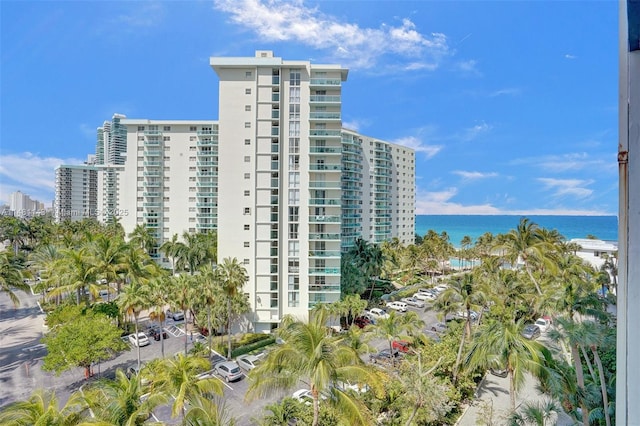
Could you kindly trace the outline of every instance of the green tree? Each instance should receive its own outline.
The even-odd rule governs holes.
[[[262,418],[258,423],[262,426],[288,426],[296,419],[300,416],[300,405],[295,399],[288,397],[279,402],[267,405],[265,408],[269,413]]]
[[[139,247],[143,250],[149,255],[152,254],[156,246],[156,239],[152,231],[144,224],[137,224],[133,231],[128,235],[131,244],[135,245]]]
[[[536,341],[526,339],[521,333],[524,323],[523,319],[515,323],[490,320],[481,325],[477,331],[465,360],[465,365],[472,370],[479,368],[483,369],[492,368],[506,369],[509,377],[509,389],[511,410],[515,410],[515,399],[516,393],[524,382],[526,371],[536,376],[545,374],[545,354],[549,351]]]
[[[210,368],[210,364],[208,359],[195,356],[190,356],[179,353],[175,357],[167,358],[160,360],[149,367],[154,377],[153,388],[157,391],[173,396],[174,400],[172,407],[172,416],[176,417],[180,411],[184,420],[186,412],[186,405],[197,401],[198,397],[204,396],[212,394],[222,395],[222,383],[214,377],[199,378],[198,374],[204,372]]]
[[[94,241],[91,248],[91,255],[93,259],[93,266],[97,279],[105,280],[107,284],[112,283],[117,283],[119,287],[126,266],[125,259],[129,249],[122,239],[115,238],[104,235],[99,235]]]
[[[169,291],[172,308],[178,308],[187,315],[190,309],[199,297],[196,276],[181,274],[179,276],[171,278]],[[184,342],[185,356],[189,350],[187,349],[188,343],[185,337]],[[185,333],[188,331],[185,324]]]
[[[217,397],[213,399],[199,395],[195,395],[190,399],[188,411],[186,412],[183,424],[186,426],[234,426],[236,423],[234,418],[230,416],[223,400]]]
[[[98,292],[97,287],[96,272],[93,264],[93,260],[87,248],[85,247],[78,249],[66,249],[62,252],[64,259],[61,269],[61,277],[62,285],[51,292],[51,296],[57,297],[67,292],[75,292],[76,296],[76,303],[80,304],[83,291],[89,286],[91,292]]]
[[[528,402],[521,406],[518,410],[514,412],[508,417],[507,422],[509,426],[527,426],[532,425],[539,426],[554,425],[558,414],[561,410],[557,403],[549,399],[536,403]]]
[[[418,315],[414,311],[410,311],[402,315],[397,314],[396,311],[392,311],[387,318],[383,318],[377,319],[375,324],[371,326],[370,330],[374,333],[375,336],[385,339],[388,343],[390,352],[393,352],[393,341],[397,339],[406,333],[411,334],[413,331],[421,329],[424,325],[423,321],[419,319]]]
[[[127,349],[128,345],[121,340],[121,330],[113,324],[106,315],[94,313],[90,310],[75,306],[61,308],[67,311],[69,320],[54,327],[50,324],[51,332],[42,339],[47,348],[47,354],[44,359],[43,370],[48,371],[53,371],[58,374],[73,367],[84,367],[86,377],[91,376],[91,364],[109,359],[117,352]]]
[[[43,244],[38,246],[36,250],[31,253],[29,264],[34,276],[38,276],[41,280],[36,287],[43,294],[43,302],[46,297],[46,289],[59,287],[61,283],[58,273],[64,260],[63,254],[57,245],[49,244]],[[60,302],[60,297],[56,296],[56,304]]]
[[[117,304],[124,313],[134,319],[135,335],[137,336],[139,332],[139,316],[142,310],[152,305],[148,292],[148,288],[137,281],[135,281],[124,288],[123,292],[119,296],[117,300]],[[140,369],[141,364],[140,351],[140,346],[136,344],[137,360],[138,369]]]
[[[338,381],[346,382],[365,383],[379,396],[382,392],[380,380],[373,370],[367,367],[353,349],[341,343],[339,339],[333,338],[326,324],[328,315],[326,310],[319,310],[310,313],[309,322],[296,321],[289,317],[283,321],[279,334],[285,342],[272,351],[261,365],[249,373],[250,383],[246,398],[262,397],[275,391],[286,390],[298,385],[300,380],[305,380],[309,385],[313,400],[313,417],[312,426],[319,425],[319,402],[321,393],[331,392],[332,396],[327,402],[335,405],[344,420],[353,425],[364,425],[371,424],[369,419],[370,413],[361,403],[350,394],[332,387]]]
[[[114,380],[108,379],[102,379],[83,391],[87,406],[91,409],[97,420],[111,425],[124,426],[142,426],[150,416],[155,408],[169,400],[163,393],[149,392],[148,386],[144,385],[138,374],[134,375],[129,379],[123,371],[118,369]]]
[[[248,280],[246,269],[240,264],[236,258],[225,258],[222,263],[218,267],[223,290],[226,297],[227,307],[227,321],[228,343],[228,358],[231,358],[231,353],[232,349],[231,342],[232,300],[237,295]]]
[[[165,348],[163,328],[166,318],[165,311],[165,307],[169,302],[169,295],[167,291],[169,280],[164,274],[152,278],[148,286],[147,295],[148,307],[150,308],[150,312],[149,316],[152,321],[156,321],[159,323],[160,329],[161,354],[163,359],[165,356]]]
[[[171,259],[172,271],[172,275],[175,275],[176,271],[176,264],[177,260],[180,256],[180,253],[184,246],[182,242],[178,241],[178,234],[174,234],[171,239],[166,241],[161,245],[159,250],[163,253],[166,257]]]
[[[18,265],[15,260],[15,256],[5,251],[0,253],[0,290],[8,295],[15,307],[19,306],[20,300],[13,290],[17,289],[25,291],[30,291],[29,285],[23,282],[23,276],[21,268]]]
[[[32,426],[36,425],[57,426],[73,426],[85,423],[87,415],[81,396],[77,393],[73,393],[67,403],[61,409],[54,392],[41,389],[36,391],[27,401],[19,401],[11,404],[0,410],[0,424],[7,426]]]

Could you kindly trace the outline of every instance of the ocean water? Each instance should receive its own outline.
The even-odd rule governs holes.
[[[522,216],[512,215],[416,215],[416,234],[423,236],[431,229],[439,233],[446,231],[450,238],[450,242],[456,247],[460,247],[460,242],[466,236],[470,236],[475,243],[476,238],[488,231],[494,235],[506,233],[516,228]],[[584,238],[591,234],[601,240],[610,241],[618,241],[618,220],[616,216],[549,216],[526,216],[531,222],[536,223],[540,228],[555,229],[568,240],[575,238]]]

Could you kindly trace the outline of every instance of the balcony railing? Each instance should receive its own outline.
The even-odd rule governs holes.
[[[340,86],[341,84],[341,80],[339,79],[316,78],[315,78],[311,78],[310,81],[310,85],[313,86]]]
[[[309,221],[311,222],[324,223],[339,223],[341,219],[340,220],[340,216],[334,215],[325,216],[323,215],[315,215],[309,217]]]
[[[218,131],[216,130],[201,130],[197,131],[197,133],[198,136],[214,135],[218,135]]]
[[[341,171],[343,167],[339,164],[312,164],[309,166],[309,170],[314,171]]]
[[[312,275],[340,275],[340,267],[330,268],[324,267],[326,268],[309,268],[309,274]]]
[[[312,198],[308,201],[310,205],[332,205],[336,206],[340,205],[340,199],[336,199],[318,198]]]
[[[316,147],[312,146],[311,148],[310,146],[310,153],[322,153],[335,154],[339,154],[342,152],[340,147]]]
[[[341,118],[341,113],[339,112],[310,112],[309,116],[311,120],[340,120]]]
[[[336,182],[316,181],[310,181],[309,183],[309,187],[312,188],[341,188],[341,182]]]
[[[310,233],[309,235],[309,239],[316,240],[339,240],[340,238],[340,234],[338,233]]]
[[[310,102],[313,103],[340,103],[341,101],[341,96],[337,95],[311,95],[310,98]]]
[[[158,136],[163,134],[163,132],[159,130],[146,130],[145,132],[144,130],[144,135],[147,136]]]
[[[316,129],[310,129],[310,136],[333,137],[340,137],[341,135],[341,130]]]
[[[339,251],[310,251],[309,253],[309,257],[330,258],[337,258],[341,257],[341,252]]]

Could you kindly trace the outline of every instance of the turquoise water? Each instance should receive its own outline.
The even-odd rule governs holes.
[[[466,236],[471,237],[473,241],[485,232],[489,232],[495,235],[506,233],[516,228],[522,216],[510,215],[416,215],[416,233],[422,237],[431,229],[439,233],[446,231],[450,238],[450,242],[458,248],[462,239]],[[575,238],[584,238],[588,235],[592,235],[602,240],[609,241],[618,241],[618,221],[616,216],[525,216],[532,222],[542,228],[555,229],[568,240]]]

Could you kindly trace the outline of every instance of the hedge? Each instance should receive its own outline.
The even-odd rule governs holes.
[[[233,358],[246,354],[255,350],[275,343],[276,339],[275,336],[266,335],[267,337],[249,344],[237,347],[236,349],[233,349],[231,354]]]

